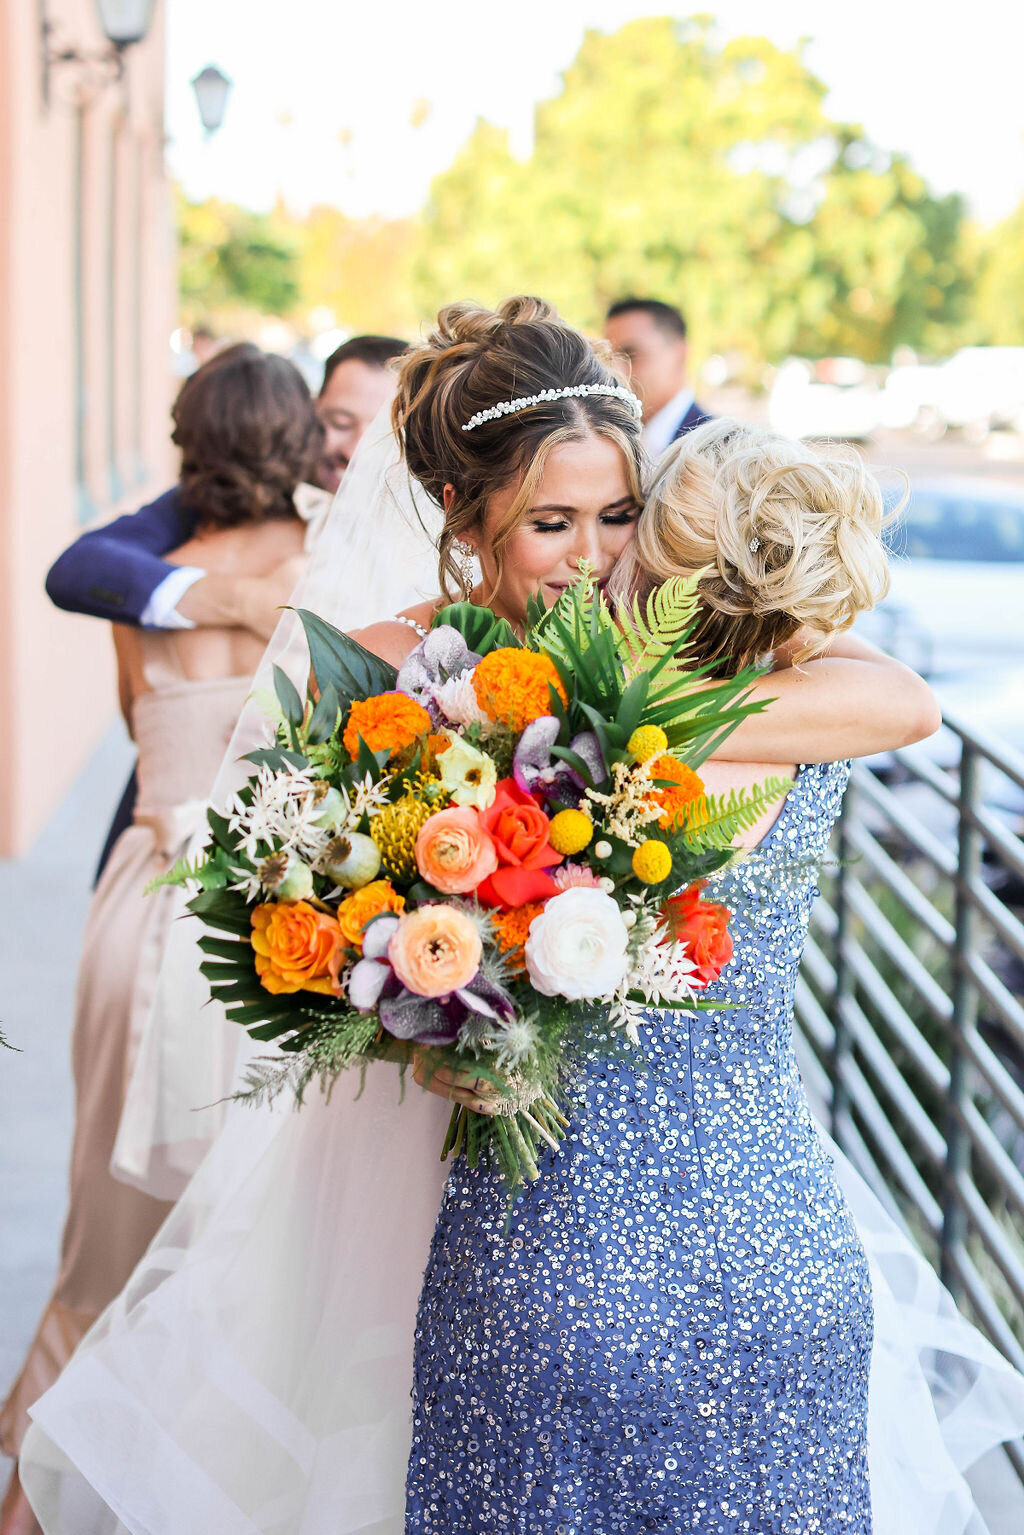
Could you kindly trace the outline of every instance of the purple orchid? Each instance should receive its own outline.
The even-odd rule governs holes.
[[[561,727],[559,720],[553,716],[541,716],[526,727],[518,743],[513,760],[513,773],[516,783],[523,791],[574,806],[578,804],[587,785],[581,775],[562,759],[553,755],[552,748],[556,745]],[[607,770],[597,736],[593,731],[579,732],[570,742],[570,748],[586,765],[595,784],[607,777]]]
[[[353,967],[348,980],[348,999],[357,1010],[367,1012],[377,1009],[382,1025],[393,1037],[421,1045],[445,1045],[455,1043],[464,1024],[471,1017],[489,1018],[501,1025],[514,1021],[515,1014],[512,1002],[502,989],[479,972],[467,986],[441,998],[429,998],[416,995],[402,985],[388,961],[388,946],[400,920],[393,914],[385,914],[372,919],[363,932],[363,958]]]
[[[473,668],[482,657],[469,649],[464,638],[458,630],[448,625],[441,625],[431,630],[421,642],[407,656],[398,673],[396,686],[399,691],[415,699],[429,712],[435,727],[442,723],[442,713],[435,696],[436,690],[449,680]]]

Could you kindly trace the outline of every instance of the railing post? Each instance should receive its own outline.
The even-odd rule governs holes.
[[[844,1068],[853,1051],[846,1016],[846,1005],[853,993],[853,977],[848,961],[849,930],[851,917],[846,888],[850,847],[847,830],[850,821],[857,813],[857,794],[855,782],[851,780],[838,824],[836,849],[837,863],[833,909],[836,917],[835,939],[833,957],[834,983],[832,1019],[833,1037],[830,1065],[831,1089],[830,1134],[841,1145],[840,1124],[849,1111],[850,1101],[844,1078]]]
[[[969,1096],[969,1065],[964,1046],[967,1033],[975,1027],[978,1009],[977,991],[967,969],[967,961],[976,946],[977,916],[970,892],[981,871],[981,836],[969,819],[979,806],[980,758],[972,744],[962,738],[958,814],[958,854],[955,893],[952,1012],[950,1026],[950,1085],[945,1124],[946,1154],[943,1195],[943,1224],[940,1242],[940,1278],[957,1299],[964,1293],[954,1265],[954,1255],[962,1248],[966,1237],[966,1216],[956,1196],[956,1180],[970,1171],[970,1143],[961,1115]]]

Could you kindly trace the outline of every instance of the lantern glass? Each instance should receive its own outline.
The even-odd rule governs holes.
[[[202,124],[207,133],[213,133],[220,127],[223,120],[228,96],[233,82],[214,65],[207,65],[191,82],[196,98]]]
[[[119,49],[142,42],[146,36],[151,23],[155,0],[96,0],[96,7],[102,29],[109,42]]]

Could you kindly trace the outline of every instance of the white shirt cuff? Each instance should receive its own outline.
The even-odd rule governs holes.
[[[195,567],[183,566],[174,570],[154,590],[140,617],[141,627],[161,629],[190,629],[195,627],[194,622],[177,613],[177,604],[193,584],[207,575],[206,570]]]

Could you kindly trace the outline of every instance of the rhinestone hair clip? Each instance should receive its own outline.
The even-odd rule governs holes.
[[[462,426],[462,430],[468,432],[486,423],[542,403],[573,397],[580,398],[595,395],[618,398],[628,404],[639,420],[643,411],[638,397],[629,390],[621,386],[602,384],[587,384],[545,390],[533,395],[501,402],[474,415]]]

